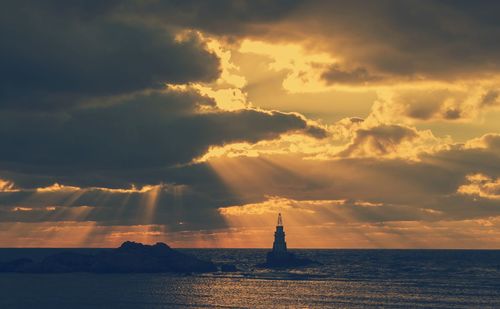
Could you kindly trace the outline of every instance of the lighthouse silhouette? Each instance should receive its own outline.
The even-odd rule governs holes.
[[[285,239],[285,235],[282,218],[281,213],[278,214],[278,219],[275,233],[274,234],[273,253],[274,257],[278,257],[285,258],[288,252],[287,251],[287,247]]]
[[[274,236],[273,249],[269,253],[268,251],[266,260],[268,265],[278,266],[280,265],[287,264],[294,260],[294,255],[288,252],[286,243],[285,239],[285,235],[281,213],[278,214],[278,219]]]
[[[318,263],[306,258],[297,258],[294,254],[287,251],[287,245],[285,239],[285,235],[282,216],[279,212],[276,228],[274,235],[274,239],[272,251],[268,252],[266,258],[266,263],[258,264],[259,267],[274,268],[282,268],[304,266],[311,264]]]

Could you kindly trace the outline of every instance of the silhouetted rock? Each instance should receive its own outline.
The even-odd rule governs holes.
[[[114,273],[158,273],[162,272],[191,273],[212,272],[217,271],[217,267],[211,262],[201,260],[193,256],[185,254],[170,248],[169,246],[163,243],[158,243],[154,245],[145,245],[133,242],[125,242],[119,248],[101,252],[96,255],[83,254],[72,252],[64,252],[51,255],[36,263],[27,259],[22,259],[0,264],[0,272],[25,272],[48,273],[81,272]]]
[[[234,265],[232,264],[223,264],[221,265],[220,266],[220,271],[223,272],[236,272],[240,270]]]
[[[211,262],[201,260],[193,256],[185,254],[170,248],[169,246],[163,243],[158,243],[152,246],[142,244],[133,242],[125,242],[117,249],[98,254],[96,262],[92,267],[92,272],[188,272],[210,272],[217,271],[217,267]]]

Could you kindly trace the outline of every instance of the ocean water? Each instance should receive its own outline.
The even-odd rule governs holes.
[[[264,260],[266,250],[250,249],[184,249],[184,251],[215,262],[235,264],[241,271],[234,273],[218,273],[188,276],[165,274],[97,274],[81,273],[59,274],[0,274],[0,308],[174,308],[178,307],[211,308],[361,308],[371,307],[418,308],[500,308],[500,251],[496,250],[293,250],[297,255],[311,258],[323,264],[294,270],[269,270],[257,269],[254,265]],[[23,257],[41,258],[61,249],[0,249],[0,261]],[[92,252],[98,249],[77,249]]]

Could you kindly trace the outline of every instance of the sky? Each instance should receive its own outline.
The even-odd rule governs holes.
[[[0,17],[0,247],[113,247],[128,239],[146,243],[165,242],[174,247],[270,247],[278,212],[282,213],[289,248],[500,248],[500,23],[497,16],[500,4],[494,1],[342,1],[296,0],[174,1],[144,0],[104,1],[2,0]]]

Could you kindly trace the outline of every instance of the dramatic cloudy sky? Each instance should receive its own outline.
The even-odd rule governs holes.
[[[493,1],[303,1],[299,0],[251,1],[191,1],[5,0],[0,6],[0,247],[110,247],[126,240],[149,242],[163,241],[178,247],[270,247],[277,213],[283,212],[289,247],[420,248],[500,248],[500,23],[498,17],[500,3]]]

